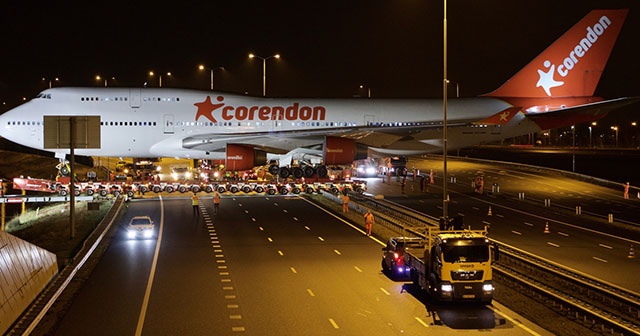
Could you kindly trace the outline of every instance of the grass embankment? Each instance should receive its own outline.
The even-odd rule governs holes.
[[[18,215],[6,223],[6,231],[22,239],[56,254],[59,266],[63,267],[69,259],[73,257],[81,247],[85,239],[100,222],[112,205],[112,201],[100,201],[98,210],[88,210],[88,202],[78,202],[75,208],[76,212],[75,223],[75,236],[71,238],[71,229],[69,213],[69,203],[49,204],[34,204],[27,209],[24,214]]]

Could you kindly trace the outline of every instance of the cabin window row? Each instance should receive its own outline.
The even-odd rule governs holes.
[[[117,101],[115,102],[124,101],[128,101],[128,97],[81,97],[80,100],[84,102],[106,101]]]
[[[143,101],[148,102],[176,102],[180,101],[180,98],[178,97],[143,97]]]
[[[9,126],[39,126],[43,123],[39,121],[8,121],[7,124]]]
[[[156,126],[156,122],[146,121],[102,121],[100,126]]]

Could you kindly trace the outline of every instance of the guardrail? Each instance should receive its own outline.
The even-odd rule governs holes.
[[[497,275],[518,287],[528,289],[554,303],[554,308],[559,309],[575,320],[582,318],[582,322],[592,328],[596,326],[603,332],[614,334],[640,334],[640,294],[619,288],[614,285],[561,265],[492,239],[490,240],[500,249],[500,259],[493,267]],[[351,196],[350,208],[362,213],[364,209],[370,209],[376,217],[376,225],[381,224],[395,235],[421,237],[426,238],[419,232],[422,227],[439,225],[437,219],[414,210],[391,202],[362,195]],[[340,203],[339,197],[325,192],[324,196]]]

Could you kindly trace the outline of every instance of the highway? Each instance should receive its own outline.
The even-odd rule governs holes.
[[[434,305],[403,282],[390,279],[380,271],[381,244],[337,217],[296,196],[224,196],[219,214],[214,216],[210,196],[201,200],[201,213],[194,216],[189,198],[175,196],[132,201],[122,217],[120,227],[95,271],[77,296],[55,334],[60,335],[212,335],[418,335],[422,334],[445,335],[461,332],[479,333],[489,329],[496,335],[545,335],[549,334],[500,305],[451,307]],[[133,215],[149,214],[156,224],[156,239],[135,241],[125,240],[123,226]]]
[[[465,224],[477,229],[487,224],[492,238],[633,291],[640,292],[640,286],[635,275],[640,271],[640,266],[636,258],[629,258],[632,247],[640,247],[640,201],[636,196],[636,192],[631,192],[631,199],[624,199],[622,185],[613,189],[541,171],[534,172],[515,167],[498,166],[486,163],[452,160],[448,166],[449,175],[455,177],[455,183],[449,183],[450,200],[449,215],[463,215]],[[427,193],[419,193],[419,183],[414,186],[415,193],[410,191],[412,180],[408,178],[407,195],[398,195],[399,184],[394,179],[391,184],[381,184],[377,192],[388,195],[388,199],[439,218],[442,213],[442,201],[441,180],[432,185]],[[412,161],[415,166],[423,169],[441,167],[441,162],[433,159]],[[485,189],[483,194],[475,193],[470,182],[478,175],[484,176]],[[499,184],[499,192],[492,192],[493,183]],[[608,214],[613,214],[614,223],[608,224]],[[581,206],[582,215],[576,215],[576,206]],[[548,223],[548,233],[544,231]]]

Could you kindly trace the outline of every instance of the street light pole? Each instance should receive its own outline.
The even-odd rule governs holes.
[[[447,88],[448,84],[447,75],[447,1],[443,0],[444,2],[443,29],[443,188],[443,218],[447,221],[448,213],[448,201],[449,203],[447,185]]]
[[[281,55],[277,54],[273,55],[265,58],[263,57],[258,56],[250,52],[249,57],[250,58],[257,58],[262,60],[263,64],[263,97],[266,97],[266,60],[273,58],[279,59]]]

